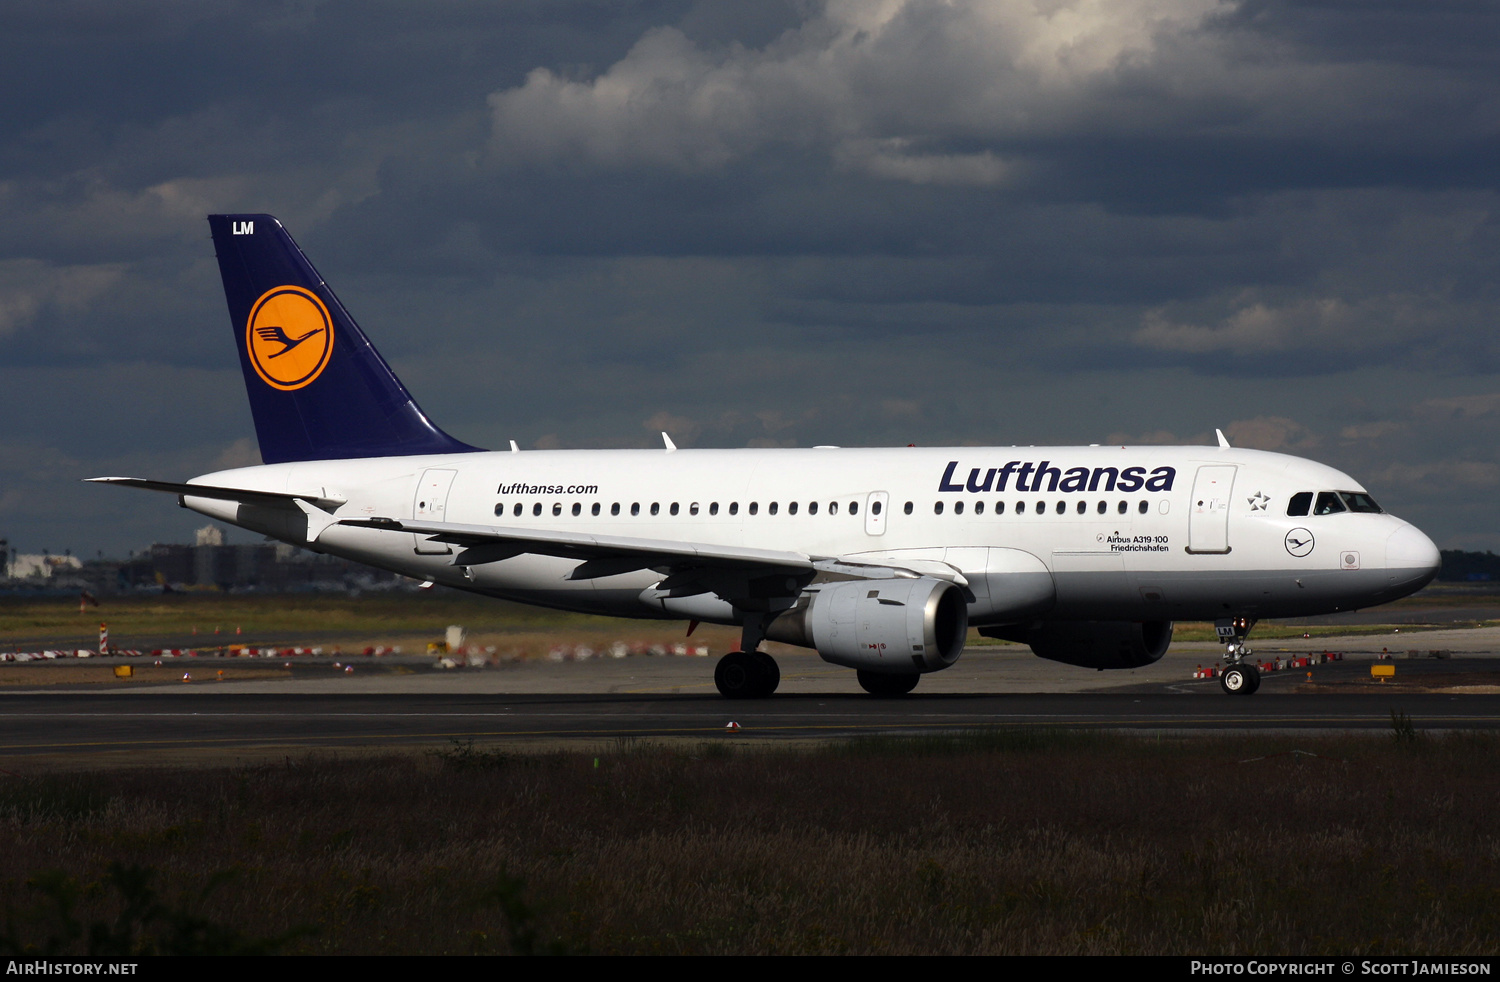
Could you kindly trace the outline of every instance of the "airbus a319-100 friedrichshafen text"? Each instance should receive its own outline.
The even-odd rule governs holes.
[[[953,666],[972,626],[985,636],[1025,643],[1040,657],[1097,670],[1142,667],[1165,654],[1175,619],[1214,620],[1225,648],[1224,691],[1252,693],[1260,683],[1244,639],[1259,618],[1312,615],[1382,604],[1416,591],[1436,576],[1440,554],[1423,532],[1384,511],[1353,477],[1303,458],[1229,447],[1103,447],[677,450],[665,433],[663,450],[484,451],[451,438],[428,419],[276,218],[266,215],[216,215],[209,218],[264,465],[216,472],[183,483],[116,477],[94,480],[174,493],[190,509],[280,540],[454,588],[554,608],[611,615],[700,621],[741,626],[741,648],[718,659],[714,681],[727,698],[768,697],[780,682],[777,662],[758,648],[765,639],[814,648],[827,662],[857,670],[860,685],[878,696],[910,692],[922,674]]]

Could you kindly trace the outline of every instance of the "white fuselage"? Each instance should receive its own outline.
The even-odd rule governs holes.
[[[1287,514],[1296,493],[1365,490],[1338,470],[1303,459],[1253,450],[1204,447],[959,448],[495,452],[299,462],[215,472],[193,482],[343,500],[333,517],[413,519],[523,530],[553,530],[787,551],[812,557],[947,564],[974,584],[970,623],[1006,623],[1020,616],[1081,620],[1153,620],[1296,616],[1375,605],[1406,595],[1432,579],[1438,551],[1422,533],[1389,513]],[[579,560],[528,554],[475,566],[455,566],[455,550],[412,533],[333,524],[310,537],[303,516],[291,511],[188,496],[184,504],[207,515],[324,552],[454,587],[535,604],[613,615],[735,621],[733,610],[712,596],[668,605],[645,595],[663,576],[649,569],[576,581],[566,579]],[[1050,577],[1052,594],[1017,606],[1001,596],[1021,575]]]

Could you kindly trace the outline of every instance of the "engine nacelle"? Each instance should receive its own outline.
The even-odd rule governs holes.
[[[1099,669],[1125,669],[1142,667],[1158,661],[1167,651],[1172,638],[1173,621],[1130,622],[1126,621],[1042,621],[1031,624],[979,629],[982,635],[1028,644],[1036,656],[1076,666]]]
[[[796,606],[772,622],[766,636],[773,640],[815,648],[825,662],[882,674],[906,675],[936,671],[951,666],[963,652],[968,628],[967,604],[963,591],[954,584],[928,577],[832,582],[809,588]]]

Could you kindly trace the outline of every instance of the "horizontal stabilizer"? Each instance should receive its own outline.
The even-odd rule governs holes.
[[[285,493],[185,483],[168,482],[126,477],[99,477],[85,480],[89,483],[99,483],[123,486],[193,497],[261,504],[279,504],[295,508],[297,501],[309,502],[326,511],[334,510],[346,503],[344,499],[326,496],[323,491],[303,493]]]

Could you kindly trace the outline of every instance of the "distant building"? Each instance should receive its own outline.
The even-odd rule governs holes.
[[[126,560],[96,560],[84,562],[71,555],[18,555],[4,568],[9,581],[5,589],[24,592],[41,591],[49,593],[78,590],[103,595],[134,592],[192,590],[287,592],[327,591],[346,592],[375,591],[415,587],[416,583],[405,577],[279,543],[225,544],[223,529],[210,525],[195,531],[195,545],[155,543]]]
[[[7,575],[10,579],[49,581],[60,572],[66,573],[81,569],[83,564],[78,558],[70,555],[59,556],[47,554],[21,554],[14,557],[13,561],[7,564]]]

